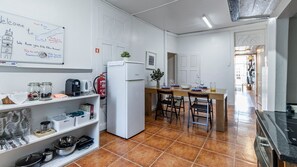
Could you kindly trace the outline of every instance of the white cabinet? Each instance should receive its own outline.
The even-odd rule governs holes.
[[[68,112],[78,111],[80,104],[89,103],[94,105],[94,110],[95,118],[83,124],[78,125],[43,137],[37,137],[34,135],[29,135],[29,144],[21,146],[11,150],[5,151],[0,152],[0,166],[7,167],[14,166],[16,160],[21,157],[29,154],[35,152],[42,152],[46,148],[52,148],[52,143],[57,139],[63,136],[68,135],[72,135],[76,137],[80,137],[84,135],[87,135],[94,138],[94,144],[88,148],[81,150],[77,150],[72,154],[62,157],[58,156],[53,160],[49,162],[42,165],[42,166],[55,167],[62,166],[69,163],[94,150],[99,148],[99,119],[100,99],[97,94],[88,95],[75,97],[71,97],[60,99],[55,99],[48,101],[40,101],[26,102],[20,105],[0,105],[0,112],[4,112],[18,109],[27,108],[31,108],[31,117],[32,131],[40,128],[40,122],[44,121],[48,117]]]

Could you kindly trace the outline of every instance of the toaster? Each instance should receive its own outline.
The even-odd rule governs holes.
[[[76,79],[67,79],[65,86],[65,94],[69,96],[80,96],[80,81]]]

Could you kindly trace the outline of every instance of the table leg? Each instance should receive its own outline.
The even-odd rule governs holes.
[[[146,93],[145,96],[145,115],[150,115],[152,112],[152,94],[150,93]]]
[[[228,107],[227,96],[225,99],[225,111],[224,109],[225,113],[225,121],[228,122]]]
[[[216,100],[216,130],[219,131],[224,132],[225,130],[225,110],[224,112],[225,108],[225,100]]]

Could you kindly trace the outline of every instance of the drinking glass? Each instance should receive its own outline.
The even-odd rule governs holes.
[[[204,83],[201,79],[200,83],[200,87],[204,87]]]
[[[212,92],[216,92],[216,82],[210,82],[210,91]]]

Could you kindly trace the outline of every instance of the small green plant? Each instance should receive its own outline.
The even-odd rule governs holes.
[[[153,70],[153,72],[154,73],[150,74],[152,80],[157,81],[161,81],[159,80],[163,77],[164,73],[165,72],[160,72],[162,71],[158,68],[159,69]]]
[[[121,57],[125,58],[129,58],[130,56],[129,52],[125,51],[121,54]]]
[[[165,72],[160,72],[162,71],[158,68],[157,70],[153,70],[153,72],[154,73],[150,74],[152,80],[157,81],[157,85],[156,85],[158,89],[160,86],[160,79],[163,77],[164,73]]]

